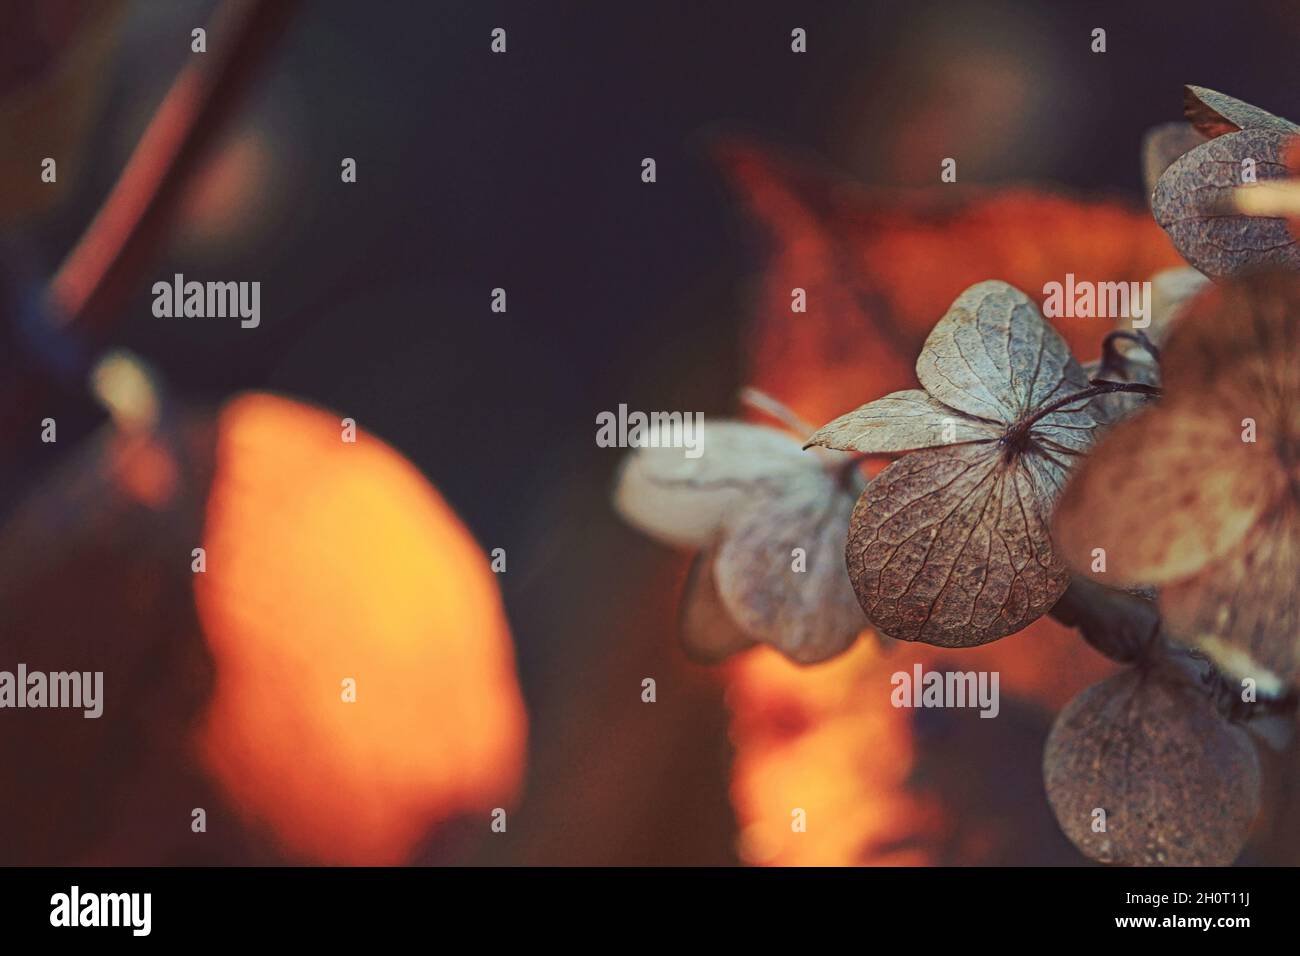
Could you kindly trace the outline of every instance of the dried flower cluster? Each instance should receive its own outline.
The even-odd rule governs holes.
[[[1240,193],[1292,175],[1288,164],[1300,127],[1213,90],[1186,88],[1186,124],[1159,127],[1146,137],[1144,163],[1154,216],[1191,267],[1155,275],[1148,327],[1108,331],[1098,360],[1083,366],[1025,293],[1002,281],[982,281],[963,291],[930,333],[915,364],[920,388],[894,392],[838,417],[799,442],[774,430],[734,422],[709,425],[710,451],[697,461],[667,449],[641,449],[626,462],[616,499],[630,521],[666,541],[701,548],[684,601],[684,639],[696,655],[712,661],[761,641],[806,664],[844,651],[865,625],[884,637],[959,649],[996,641],[1051,613],[1127,669],[1079,694],[1058,716],[1043,759],[1047,797],[1063,830],[1082,852],[1099,861],[1135,864],[1226,864],[1239,854],[1260,805],[1260,766],[1246,724],[1255,716],[1287,707],[1300,683],[1300,278],[1300,251],[1286,218],[1248,215]],[[895,458],[864,485],[857,463],[880,455]],[[806,555],[806,574],[791,565],[798,552]]]

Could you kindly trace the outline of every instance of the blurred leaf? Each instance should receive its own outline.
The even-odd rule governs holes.
[[[1227,722],[1218,712],[1206,691],[1167,669],[1131,669],[1081,692],[1059,715],[1048,738],[1043,767],[1048,800],[1064,832],[1085,855],[1100,862],[1147,866],[1230,865],[1240,853],[1260,806],[1260,768],[1254,746],[1243,729]],[[1098,826],[1097,810],[1105,811],[1104,827]]]
[[[703,547],[713,540],[726,517],[760,490],[780,491],[806,480],[818,461],[801,450],[798,443],[779,431],[734,421],[704,422],[699,457],[689,457],[682,448],[645,446],[637,449],[624,458],[615,487],[614,505],[625,521],[661,542],[674,546]]]
[[[695,555],[684,588],[681,601],[680,640],[689,657],[699,663],[714,664],[756,643],[736,623],[719,596],[714,578],[715,548],[708,548]]]
[[[1288,174],[1283,153],[1292,134],[1274,129],[1251,129],[1219,135],[1178,159],[1161,175],[1152,197],[1153,215],[1189,263],[1208,276],[1219,277],[1271,266],[1300,268],[1300,251],[1284,219],[1225,214],[1233,205],[1233,191],[1252,187],[1242,181],[1244,160],[1253,161],[1257,182],[1284,178]]]
[[[202,775],[191,756],[190,739],[210,694],[214,670],[192,605],[189,554],[201,531],[203,501],[212,468],[211,418],[197,413],[179,425],[146,435],[126,435],[108,425],[48,470],[37,487],[20,501],[0,530],[0,605],[6,610],[0,650],[4,670],[24,662],[31,671],[103,672],[102,716],[85,720],[80,712],[54,709],[6,711],[0,721],[0,764],[24,772],[0,774],[0,807],[4,807],[0,862],[8,864],[76,864],[94,860],[110,844],[119,848],[109,861],[126,865],[158,864],[180,849],[189,828],[158,826],[159,814],[186,821],[193,806]]]
[[[1294,584],[1300,576],[1300,486],[1297,475],[1296,435],[1300,435],[1300,277],[1290,274],[1262,274],[1214,284],[1186,307],[1161,355],[1166,397],[1157,406],[1116,427],[1079,468],[1058,504],[1054,529],[1062,554],[1082,572],[1091,567],[1093,549],[1106,549],[1106,584],[1160,584],[1159,606],[1173,635],[1204,650],[1227,674],[1257,679],[1262,690],[1300,682],[1300,597]]]
[[[849,456],[802,450],[798,441],[774,429],[725,420],[705,425],[699,457],[689,458],[682,448],[640,447],[623,462],[613,501],[625,520],[666,543],[708,546],[693,570],[684,599],[683,640],[694,657],[719,660],[726,652],[756,641],[770,644],[801,664],[825,659],[843,651],[866,626],[842,564],[842,544],[858,486]]]
[[[1174,396],[1116,427],[1083,464],[1057,505],[1054,528],[1060,553],[1080,570],[1091,567],[1095,548],[1105,549],[1106,569],[1098,580],[1119,585],[1162,584],[1180,578],[1235,548],[1272,499],[1275,492],[1270,464],[1255,449],[1241,441],[1239,423],[1206,407],[1200,400],[1178,402]]]

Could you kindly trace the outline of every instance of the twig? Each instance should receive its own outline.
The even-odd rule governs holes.
[[[174,82],[100,210],[52,278],[46,298],[54,323],[86,333],[102,333],[165,241],[192,176],[212,144],[236,110],[259,67],[287,27],[297,0],[225,0],[212,21],[213,52],[196,56]]]

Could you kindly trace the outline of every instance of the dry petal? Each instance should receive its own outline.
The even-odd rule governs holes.
[[[1233,549],[1229,558],[1203,570],[1199,575],[1161,589],[1159,603],[1171,631],[1205,651],[1221,669],[1238,678],[1253,678],[1262,692],[1275,694],[1283,691],[1283,683],[1300,685],[1300,529],[1300,515],[1293,504],[1287,503],[1263,517],[1240,548]]]
[[[1190,575],[1235,548],[1278,492],[1277,474],[1258,446],[1242,443],[1239,426],[1200,401],[1166,404],[1141,413],[1115,427],[1076,471],[1056,507],[1053,537],[1064,558],[1082,572],[1090,570],[1095,559],[1094,549],[1105,549],[1106,566],[1098,582],[1115,585],[1160,584]]]
[[[830,658],[846,649],[867,625],[840,557],[855,493],[838,485],[832,476],[822,473],[820,483],[810,482],[806,492],[764,496],[726,521],[713,571],[721,600],[743,632],[773,646],[798,663],[812,663]],[[802,549],[802,558],[796,558],[795,549]]]
[[[1093,433],[1105,420],[1104,409],[1088,398],[1052,408],[1090,383],[1062,340],[1023,293],[1002,282],[985,281],[964,291],[929,335],[916,366],[926,392],[895,393],[832,422],[813,439],[861,451],[898,450],[931,444],[891,465],[871,482],[853,513],[845,556],[855,591],[870,620],[888,636],[946,646],[971,646],[986,643],[1021,629],[1051,608],[1069,584],[1069,574],[1054,554],[1046,520],[1074,457],[1090,448]],[[954,439],[959,416],[963,427],[958,443],[935,445],[933,434],[949,423]]]
[[[1035,305],[1020,291],[1002,282],[988,281],[971,286],[959,296],[928,337],[917,363],[917,376],[928,393],[945,404],[980,419],[1010,425],[1054,399],[1087,387],[1089,382],[1060,335],[1041,318]],[[1064,412],[1048,416],[1041,424],[1045,428],[1065,429],[1067,433],[1086,432],[1096,424]],[[1075,435],[1070,447],[1086,447],[1087,439]]]
[[[1147,130],[1144,135],[1141,148],[1143,179],[1148,200],[1152,196],[1158,179],[1175,160],[1206,141],[1206,137],[1191,124],[1176,121],[1158,125]]]
[[[1033,452],[1008,456],[998,444],[970,444],[915,452],[890,465],[872,481],[853,512],[846,552],[849,574],[860,601],[872,622],[888,636],[950,647],[980,645],[1015,632],[1048,611],[1069,585],[1069,574],[1054,555],[1046,521],[1055,489],[1044,484],[1058,472]],[[1023,462],[1038,459],[1032,467]]]
[[[757,492],[778,490],[805,479],[820,466],[815,456],[802,450],[798,441],[773,429],[729,421],[704,423],[702,453],[693,459],[681,448],[638,448],[627,457],[621,468],[614,496],[614,505],[624,520],[656,539],[672,545],[702,547],[713,541],[726,515]]]
[[[1214,277],[1274,266],[1300,268],[1300,253],[1284,219],[1265,218],[1224,214],[1223,209],[1230,207],[1232,190],[1251,188],[1243,182],[1243,161],[1252,160],[1256,182],[1286,178],[1284,151],[1291,134],[1268,127],[1225,133],[1190,151],[1170,165],[1158,181],[1152,199],[1153,215],[1182,255],[1201,272]]]
[[[1184,115],[1197,131],[1206,137],[1214,138],[1241,130],[1262,129],[1291,133],[1300,132],[1300,128],[1291,122],[1245,102],[1214,90],[1197,86],[1189,85],[1184,88]]]
[[[1005,431],[1004,427],[960,413],[933,398],[922,390],[905,390],[893,393],[837,418],[817,431],[806,445],[866,453],[900,452],[963,442],[996,440]]]
[[[1101,862],[1128,865],[1230,865],[1240,853],[1260,804],[1260,772],[1257,754],[1245,731],[1222,718],[1203,690],[1166,671],[1130,669],[1083,691],[1061,711],[1049,736],[1044,755],[1044,778],[1049,802],[1063,831],[1083,854]]]

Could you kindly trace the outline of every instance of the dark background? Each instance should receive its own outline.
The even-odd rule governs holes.
[[[594,446],[595,414],[619,406],[729,412],[741,379],[740,336],[746,313],[746,280],[761,264],[707,147],[722,131],[808,152],[860,182],[901,187],[935,183],[940,157],[958,156],[963,183],[1042,182],[1142,201],[1137,145],[1147,126],[1180,116],[1182,84],[1209,85],[1285,116],[1300,116],[1300,11],[1294,3],[1115,2],[1111,3],[514,3],[306,3],[224,143],[255,132],[264,146],[252,177],[228,204],[236,222],[228,233],[180,235],[153,276],[262,280],[262,327],[253,333],[228,322],[155,320],[145,283],[112,338],[150,360],[180,400],[201,405],[249,388],[273,388],[335,409],[401,449],[446,496],[485,548],[506,547],[511,570],[501,578],[530,714],[530,799],[551,833],[510,861],[722,862],[730,858],[724,746],[708,747],[671,771],[716,783],[695,827],[676,826],[693,798],[650,800],[670,763],[643,734],[611,739],[622,720],[610,684],[655,671],[670,650],[649,645],[655,626],[621,606],[629,590],[657,566],[660,550],[619,525],[606,503],[618,452]],[[39,267],[52,271],[102,200],[167,84],[189,57],[189,30],[207,21],[211,3],[136,3],[102,82],[107,94],[80,177],[63,204],[13,237]],[[700,703],[680,717],[704,736],[725,737],[722,705],[707,678],[691,676]],[[547,775],[588,761],[590,794],[548,795]],[[339,161],[356,157],[359,182],[340,184]],[[508,54],[489,53],[490,30],[508,30]],[[808,54],[790,53],[790,29],[808,30]],[[508,313],[489,311],[491,289],[507,289]],[[641,183],[640,160],[655,157],[659,181]],[[1107,29],[1107,53],[1090,52],[1091,29]],[[564,827],[582,818],[581,839]]]

